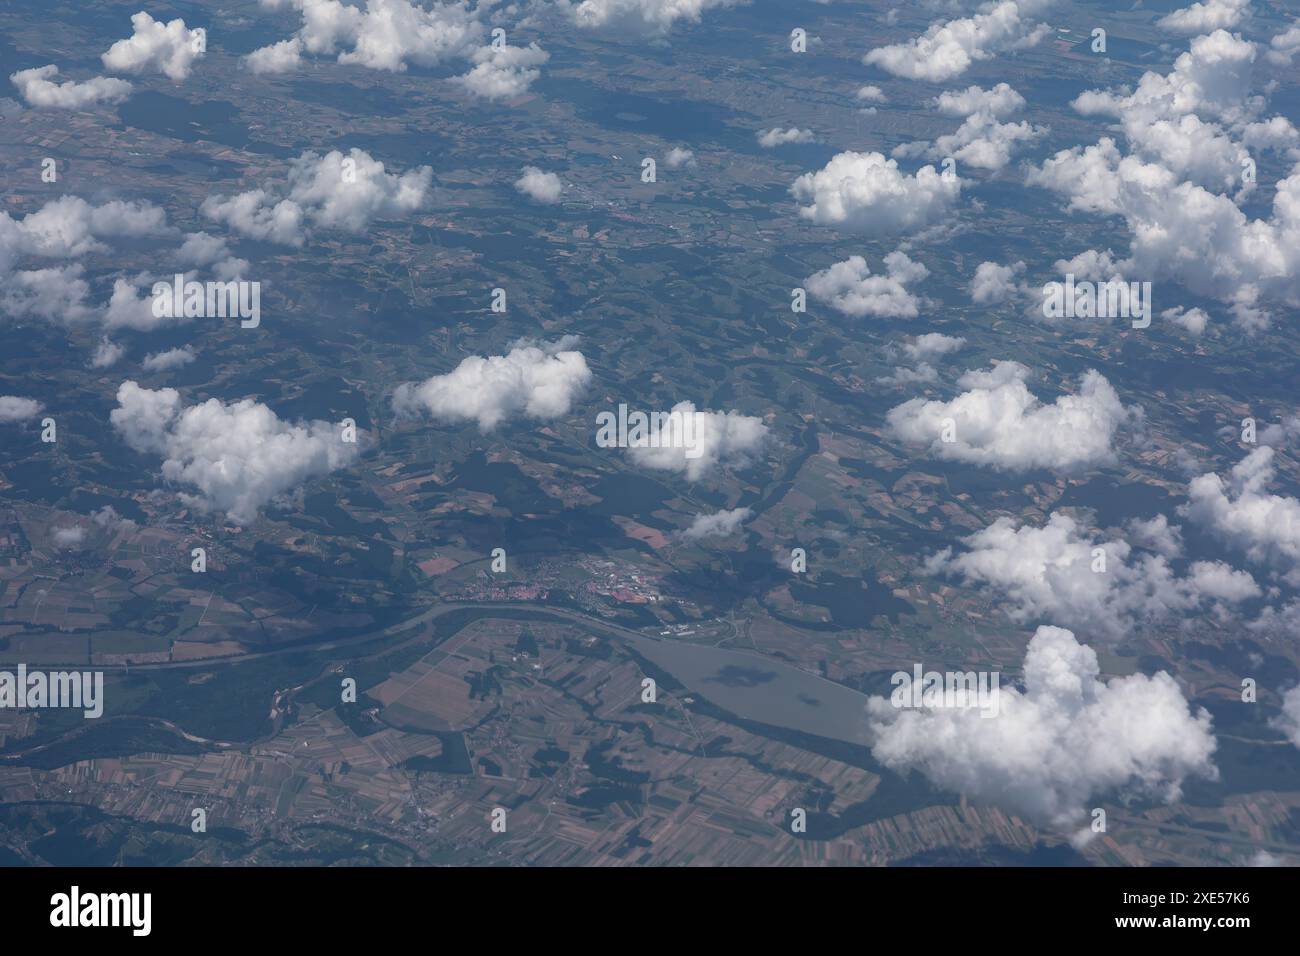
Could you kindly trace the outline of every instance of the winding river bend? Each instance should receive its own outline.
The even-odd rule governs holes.
[[[757,725],[861,747],[867,743],[864,716],[865,694],[754,652],[656,638],[614,623],[568,609],[517,603],[487,604],[440,604],[375,633],[304,646],[298,645],[227,658],[131,665],[130,673],[158,671],[217,671],[286,655],[311,656],[323,675],[338,665],[354,661],[357,650],[369,658],[408,645],[432,640],[432,650],[476,620],[506,619],[570,624],[587,633],[615,641],[660,677],[664,675],[719,712]],[[276,720],[254,739],[217,739],[196,734],[179,719],[127,714],[81,723],[54,738],[0,755],[0,764],[20,762],[88,734],[96,737],[120,724],[149,725],[156,734],[173,735],[180,745],[226,749],[263,741],[278,732],[282,720]],[[280,702],[296,688],[282,685],[275,693],[276,711],[282,714]],[[111,666],[100,669],[121,674],[126,668]]]

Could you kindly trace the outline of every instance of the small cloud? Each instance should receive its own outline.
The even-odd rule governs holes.
[[[148,355],[142,362],[142,368],[147,371],[155,372],[166,371],[182,367],[195,361],[195,355],[191,347],[186,346]]]
[[[680,534],[684,539],[694,541],[712,537],[723,537],[735,533],[743,522],[751,516],[752,512],[747,506],[730,510],[724,510],[708,515],[697,515],[690,526]]]
[[[105,337],[99,342],[92,356],[91,363],[92,368],[106,368],[111,366],[121,359],[125,352],[125,348]]]
[[[85,537],[85,530],[77,526],[59,528],[54,531],[53,538],[55,545],[60,548],[72,549],[81,547]]]
[[[696,161],[694,157],[693,151],[684,148],[674,147],[668,152],[664,163],[670,168],[692,167],[696,165]]]
[[[32,399],[9,395],[0,396],[0,423],[7,423],[21,421],[34,417],[41,411],[43,405]]]
[[[803,144],[815,142],[815,135],[811,130],[792,128],[787,129],[773,128],[759,133],[757,138],[760,146],[764,148],[771,148],[792,143]]]
[[[557,174],[545,172],[534,166],[524,166],[521,177],[513,183],[517,191],[539,203],[553,204],[559,201],[564,186]]]

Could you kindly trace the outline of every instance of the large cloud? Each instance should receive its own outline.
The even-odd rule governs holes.
[[[925,266],[912,260],[900,250],[885,256],[886,275],[872,275],[864,257],[856,255],[820,271],[805,279],[804,283],[811,295],[828,303],[839,312],[856,317],[890,317],[913,318],[917,316],[921,302],[909,289],[907,285],[925,280],[929,273]]]
[[[195,60],[204,55],[193,33],[180,18],[164,23],[153,19],[148,13],[142,11],[132,15],[133,35],[129,38],[116,42],[102,56],[103,65],[111,71],[136,74],[161,73],[175,81],[182,81],[189,76]]]
[[[1153,279],[1172,276],[1194,292],[1231,303],[1241,322],[1258,300],[1276,298],[1293,305],[1300,302],[1300,166],[1277,185],[1273,218],[1250,220],[1228,196],[1218,195],[1192,183],[1182,182],[1166,168],[1129,156],[1119,159],[1112,142],[1104,140],[1095,147],[1058,153],[1034,180],[1071,196],[1071,207],[1123,214],[1131,234],[1130,259],[1120,267],[1125,274]]]
[[[290,162],[287,197],[281,198],[261,188],[231,196],[211,196],[202,203],[203,214],[249,237],[295,246],[306,241],[306,224],[353,233],[363,232],[375,219],[396,218],[410,214],[422,205],[432,180],[432,170],[427,165],[400,174],[387,172],[384,164],[355,146],[346,155],[336,149],[322,156],[309,150]]]
[[[576,339],[566,337],[554,343],[517,342],[506,355],[470,356],[449,373],[434,376],[421,383],[407,383],[398,387],[393,398],[394,410],[402,416],[425,412],[437,419],[452,422],[475,420],[482,432],[488,432],[506,419],[520,415],[539,420],[553,419],[567,414],[573,402],[591,381],[592,375],[581,352],[570,349]]]
[[[978,707],[896,708],[885,698],[872,698],[867,706],[873,756],[899,773],[917,769],[942,788],[958,791],[976,802],[998,805],[1036,823],[1067,827],[1081,824],[1092,801],[1114,794],[1135,792],[1171,802],[1180,798],[1182,784],[1188,776],[1218,777],[1211,758],[1216,747],[1209,714],[1203,709],[1193,712],[1175,680],[1163,671],[1151,677],[1139,674],[1102,682],[1096,653],[1067,630],[1040,626],[1027,648],[1024,664],[1024,690],[1001,686],[996,717],[987,718]]]
[[[881,47],[867,52],[863,61],[900,77],[939,83],[963,74],[975,61],[988,59],[1000,52],[1034,45],[1049,32],[1048,26],[1034,23],[1034,16],[1050,4],[1046,0],[1004,0],[988,5],[972,17],[935,22],[924,34],[909,42]]]
[[[1253,451],[1232,469],[1230,480],[1226,482],[1214,473],[1203,474],[1191,480],[1188,490],[1188,503],[1183,507],[1187,516],[1246,553],[1251,561],[1270,563],[1294,571],[1300,566],[1300,499],[1267,493],[1266,488],[1275,476],[1274,449],[1263,447]]]
[[[1176,573],[1166,555],[1155,550],[1163,543],[1148,539],[1142,553],[1123,538],[1092,537],[1068,514],[1053,513],[1044,526],[1021,525],[1007,516],[962,540],[962,552],[945,549],[926,561],[927,573],[957,576],[967,584],[993,587],[1011,602],[1007,613],[1017,622],[1047,621],[1108,638],[1120,637],[1137,625],[1176,620],[1180,614],[1206,606],[1222,611],[1228,606],[1262,595],[1252,576],[1219,562],[1192,562],[1182,576]]]
[[[237,523],[250,524],[264,505],[314,477],[346,466],[359,456],[360,443],[344,442],[342,426],[322,421],[285,423],[269,407],[249,399],[226,404],[214,398],[198,405],[184,407],[176,389],[151,390],[125,380],[117,392],[118,407],[111,412],[111,422],[131,448],[163,457],[162,473],[166,481],[194,487],[199,494],[181,493],[183,501],[201,511],[224,511]]]
[[[129,82],[113,78],[98,77],[82,82],[68,81],[58,82],[59,68],[53,64],[16,72],[9,79],[17,86],[28,105],[39,108],[83,109],[103,103],[116,103],[128,97],[133,89]]]
[[[1146,73],[1133,93],[1087,92],[1074,101],[1081,113],[1119,116],[1133,154],[1123,155],[1113,139],[1105,137],[1093,146],[1063,150],[1031,172],[1027,182],[1049,188],[1069,197],[1069,209],[1123,216],[1131,237],[1128,260],[1118,264],[1118,272],[1148,280],[1173,278],[1194,292],[1229,304],[1238,323],[1250,331],[1268,325],[1270,302],[1300,305],[1300,164],[1276,185],[1271,218],[1251,219],[1224,190],[1237,187],[1238,197],[1256,187],[1242,171],[1251,168],[1248,149],[1296,150],[1300,135],[1285,117],[1258,118],[1260,98],[1248,96],[1254,45],[1221,31],[1196,39],[1167,75]]]
[[[1013,471],[1043,468],[1070,470],[1112,462],[1112,440],[1119,428],[1141,413],[1122,405],[1112,386],[1100,373],[1090,370],[1081,376],[1078,393],[1059,396],[1053,404],[1042,404],[1024,384],[1030,370],[1017,362],[1004,362],[988,370],[967,372],[957,383],[968,390],[949,402],[914,399],[889,411],[887,421],[894,434],[909,443],[926,445],[936,457]],[[947,422],[951,423],[951,436],[945,436]]]
[[[1189,51],[1179,55],[1170,74],[1144,73],[1135,91],[1117,93],[1092,90],[1079,95],[1072,104],[1081,114],[1113,116],[1119,119],[1131,148],[1145,159],[1159,163],[1180,177],[1217,191],[1232,190],[1242,186],[1241,169],[1251,154],[1218,121],[1226,121],[1241,137],[1248,134],[1249,105],[1246,100],[1255,53],[1254,45],[1221,30],[1194,40]],[[1286,145],[1289,123],[1278,116],[1280,123],[1273,136],[1257,144],[1266,147]]]
[[[956,176],[941,175],[931,166],[924,166],[911,177],[900,171],[897,162],[878,153],[850,152],[837,153],[822,170],[802,175],[794,181],[790,190],[795,199],[809,204],[799,208],[799,215],[816,223],[833,225],[870,235],[882,235],[915,230],[941,219],[960,194],[961,180]]]

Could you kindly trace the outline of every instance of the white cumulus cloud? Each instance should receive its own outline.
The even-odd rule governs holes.
[[[997,118],[1003,118],[1024,108],[1026,102],[1022,95],[1004,81],[989,89],[973,85],[963,90],[944,91],[933,102],[940,112],[950,116],[966,117],[979,113],[986,113]]]
[[[525,166],[519,179],[514,182],[515,190],[539,203],[553,204],[559,201],[563,189],[563,185],[558,175],[550,172],[546,172],[535,166]]]
[[[187,346],[170,349],[157,353],[150,354],[141,362],[143,370],[155,372],[171,370],[182,367],[195,361],[196,356],[192,348]]]
[[[956,337],[934,332],[918,335],[913,342],[904,344],[903,349],[907,356],[914,361],[930,361],[956,351],[965,345],[967,340],[963,337]]]
[[[7,423],[25,420],[33,417],[41,411],[42,407],[40,403],[32,399],[10,395],[2,395],[0,399],[0,423]]]
[[[100,341],[91,355],[91,368],[107,368],[117,363],[125,353],[125,348],[105,336]]]
[[[198,494],[181,493],[182,501],[200,511],[222,511],[239,524],[250,524],[268,502],[289,492],[310,479],[347,466],[358,458],[360,443],[344,442],[342,426],[322,421],[287,423],[265,405],[249,399],[226,403],[214,398],[198,405],[184,406],[176,389],[147,389],[130,380],[123,382],[117,392],[118,407],[111,412],[110,421],[129,446],[139,452],[161,456],[163,477],[170,483],[196,488]]]
[[[866,103],[877,104],[887,102],[887,98],[880,87],[875,85],[867,85],[859,88],[856,94],[856,98]]]
[[[768,436],[768,426],[759,418],[734,411],[722,412],[697,410],[693,402],[683,400],[672,407],[667,426],[660,432],[658,448],[648,444],[634,445],[626,450],[633,463],[645,468],[683,473],[691,481],[701,480],[718,467],[745,467],[763,446]]]
[[[290,72],[299,68],[302,63],[302,39],[296,36],[258,49],[247,55],[245,61],[252,72],[260,75]]]
[[[711,514],[696,515],[690,526],[681,533],[683,538],[690,540],[699,540],[712,537],[724,537],[735,533],[743,522],[749,518],[752,512],[747,506],[729,510],[724,510]]]
[[[1024,121],[1016,123],[1001,122],[1002,118],[1023,108],[1025,100],[1006,83],[1001,83],[987,91],[975,85],[962,91],[944,92],[934,102],[941,113],[965,117],[964,121],[955,132],[941,136],[932,143],[920,142],[899,145],[893,152],[895,157],[926,156],[936,159],[951,157],[961,163],[983,170],[996,171],[1007,165],[1016,149],[1022,144],[1031,142],[1048,132],[1045,127],[1036,127]]]
[[[1072,631],[1040,626],[1027,648],[1024,664],[1024,690],[1000,685],[997,717],[983,717],[978,707],[896,708],[885,698],[871,698],[868,707],[873,756],[899,773],[917,769],[940,787],[959,792],[977,802],[999,806],[1037,823],[1071,828],[1086,821],[1086,810],[1099,798],[1133,792],[1171,802],[1179,799],[1183,782],[1190,776],[1218,777],[1211,758],[1216,747],[1208,712],[1192,709],[1175,680],[1164,671],[1149,677],[1140,673],[1103,682],[1095,650],[1077,641]]]
[[[694,166],[696,161],[692,150],[679,147],[673,147],[667,154],[665,158],[665,164],[671,169]]]
[[[1209,324],[1209,316],[1205,311],[1199,308],[1189,308],[1177,307],[1161,312],[1161,318],[1179,325],[1194,337],[1199,337],[1204,334]]]
[[[490,431],[503,421],[520,415],[537,420],[551,420],[567,414],[572,404],[591,381],[592,375],[582,353],[571,348],[575,341],[571,336],[552,343],[517,342],[506,355],[474,356],[466,358],[451,372],[434,376],[421,383],[407,383],[398,387],[393,398],[393,408],[400,416],[425,412],[437,419],[450,422],[475,420],[482,432]]]
[[[1070,210],[1121,216],[1130,236],[1129,259],[1118,264],[1118,271],[1153,281],[1173,279],[1193,292],[1227,304],[1237,325],[1251,333],[1268,326],[1274,306],[1300,306],[1300,162],[1276,184],[1270,216],[1251,219],[1237,202],[1257,187],[1242,171],[1252,167],[1251,149],[1281,150],[1296,158],[1300,134],[1286,117],[1259,118],[1264,98],[1249,95],[1256,45],[1221,30],[1194,39],[1168,74],[1145,73],[1134,91],[1088,91],[1075,99],[1075,108],[1086,115],[1118,116],[1131,152],[1127,156],[1110,136],[1091,146],[1062,150],[1029,174],[1027,181],[1068,196]]]
[[[217,195],[206,198],[200,209],[212,221],[223,223],[244,236],[298,247],[307,239],[306,225],[361,234],[375,219],[396,219],[410,214],[422,206],[432,181],[432,169],[425,165],[400,174],[387,172],[385,164],[355,146],[346,154],[334,149],[323,156],[309,150],[290,162],[286,195],[282,197],[260,188],[229,197]]]
[[[97,312],[88,302],[90,287],[83,277],[84,267],[79,263],[25,270],[16,268],[22,259],[68,260],[111,251],[104,239],[117,237],[150,238],[172,235],[175,230],[167,226],[164,210],[147,202],[114,200],[95,206],[76,196],[63,196],[18,220],[0,210],[0,314],[12,318],[36,317],[67,324],[92,320]]]
[[[1046,25],[1034,22],[1034,16],[1048,4],[1043,0],[1004,0],[984,6],[975,16],[935,22],[920,36],[908,42],[880,47],[867,53],[863,63],[876,66],[895,76],[938,83],[949,80],[964,73],[974,62],[988,59],[1000,52],[1034,45],[1050,31]]]
[[[1242,163],[1250,158],[1246,143],[1233,140],[1234,131],[1243,139],[1249,136],[1258,148],[1276,148],[1294,143],[1295,131],[1289,122],[1278,116],[1275,123],[1251,124],[1246,97],[1256,53],[1254,44],[1221,30],[1192,40],[1190,49],[1178,57],[1170,74],[1144,73],[1134,92],[1085,91],[1072,102],[1075,109],[1086,116],[1112,116],[1119,119],[1131,148],[1146,160],[1157,162],[1180,177],[1216,191],[1234,190],[1241,186]]]
[[[625,32],[652,39],[666,36],[678,21],[698,24],[704,12],[713,8],[732,6],[746,0],[558,0],[557,5],[569,15],[575,24],[582,28]]]
[[[82,82],[70,81],[58,82],[59,68],[53,64],[12,73],[10,79],[18,88],[25,101],[32,107],[42,108],[83,109],[103,103],[117,103],[128,97],[133,89],[129,82],[114,78],[96,77]]]
[[[978,266],[970,286],[970,291],[973,302],[980,304],[1001,303],[1027,292],[1027,286],[1017,278],[1025,272],[1025,262],[1019,261],[1006,265],[986,260]]]
[[[523,94],[540,75],[538,67],[549,60],[549,54],[533,42],[527,47],[508,46],[486,46],[476,50],[472,56],[473,68],[467,73],[453,80],[475,95],[491,100],[511,98]]]
[[[912,260],[899,250],[885,256],[886,274],[873,275],[864,257],[855,255],[816,273],[804,280],[808,292],[815,298],[828,303],[839,312],[855,317],[884,317],[913,318],[918,315],[921,300],[908,289],[908,285],[922,281],[930,274],[925,266]]]
[[[1119,429],[1141,413],[1123,405],[1106,378],[1094,370],[1083,373],[1077,393],[1062,395],[1049,405],[1038,400],[1024,384],[1030,369],[1016,362],[1004,362],[987,370],[966,372],[957,383],[968,390],[949,402],[914,399],[889,411],[886,422],[895,435],[908,443],[925,445],[933,456],[1011,471],[1045,468],[1067,471],[1107,463],[1113,460],[1112,440]]]
[[[480,11],[463,2],[432,2],[424,6],[404,0],[368,0],[362,5],[353,6],[334,0],[262,0],[262,5],[273,8],[292,7],[302,15],[302,26],[292,39],[299,43],[286,48],[276,43],[277,52],[260,57],[264,66],[283,66],[303,52],[318,56],[336,56],[339,63],[392,72],[404,72],[410,64],[431,68],[452,59],[469,59],[481,40],[484,28],[479,18]]]
[[[1202,0],[1186,8],[1174,11],[1157,21],[1158,26],[1168,31],[1188,35],[1204,34],[1217,29],[1235,27],[1249,14],[1250,0]]]
[[[799,209],[800,216],[819,224],[833,225],[872,236],[917,230],[942,218],[960,194],[961,180],[956,176],[943,176],[927,164],[910,177],[900,170],[896,161],[876,152],[860,153],[850,151],[838,154],[821,170],[803,175],[794,181],[790,191],[796,200],[807,203]]]
[[[1277,65],[1284,66],[1289,66],[1298,51],[1300,53],[1300,20],[1297,20],[1288,28],[1271,39],[1269,45],[1269,49],[1266,55],[1269,61]]]
[[[1287,736],[1291,743],[1300,749],[1300,684],[1284,693],[1280,714],[1274,718],[1272,725]]]
[[[1004,517],[962,540],[962,550],[944,549],[927,560],[926,572],[960,577],[967,585],[985,585],[1001,593],[1010,603],[1007,614],[1018,623],[1042,621],[1065,625],[1106,638],[1121,637],[1137,626],[1177,620],[1181,615],[1204,606],[1217,610],[1263,594],[1252,575],[1219,562],[1193,562],[1181,576],[1175,571],[1168,556],[1150,548],[1166,542],[1148,541],[1141,551],[1126,538],[1092,536],[1071,517],[1058,511],[1040,528]]]
[[[774,148],[778,146],[793,143],[798,144],[811,143],[815,142],[815,135],[811,130],[795,128],[782,129],[774,127],[759,133],[757,137],[759,145],[764,148]]]
[[[1233,467],[1228,482],[1213,473],[1201,474],[1189,483],[1185,515],[1244,552],[1251,561],[1274,564],[1294,571],[1300,564],[1300,499],[1268,493],[1267,488],[1275,476],[1274,449],[1261,446]]]
[[[135,74],[162,73],[174,81],[183,81],[190,75],[195,60],[204,55],[193,31],[187,28],[183,19],[178,18],[168,22],[156,21],[146,12],[142,11],[132,15],[133,36],[116,42],[101,57],[104,67],[111,71]]]

